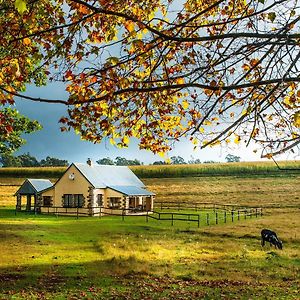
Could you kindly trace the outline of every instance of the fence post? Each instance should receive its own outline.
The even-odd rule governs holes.
[[[227,215],[225,210],[224,212],[224,223],[228,222],[227,221]]]
[[[174,224],[174,220],[173,213],[171,214],[172,216],[172,227]]]
[[[149,211],[147,209],[146,220],[147,224],[148,222],[148,213]]]
[[[240,210],[238,210],[238,222],[240,219]]]
[[[209,225],[209,213],[207,213],[206,222],[207,220],[207,225]]]
[[[215,216],[216,222],[216,226],[218,223],[218,212],[216,210]]]
[[[231,214],[232,222],[234,222],[234,211],[232,209]]]
[[[77,205],[77,219],[79,218],[79,214],[78,216],[79,211],[78,210],[79,210]]]
[[[99,212],[99,218],[101,218],[101,207],[100,205]]]
[[[124,221],[124,209],[122,209],[122,221]]]
[[[260,216],[264,215],[263,214],[263,211],[261,207],[260,209]]]
[[[200,215],[198,213],[198,229],[200,226]]]

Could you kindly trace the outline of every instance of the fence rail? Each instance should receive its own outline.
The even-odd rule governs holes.
[[[166,202],[159,201],[155,201],[155,208],[160,210],[167,209],[175,209],[179,210],[186,209],[196,210],[197,211],[203,209],[224,210],[230,211],[233,210],[238,210],[252,208],[252,209],[257,207],[245,206],[243,206],[235,204],[227,204],[208,202],[197,202],[191,203],[185,202],[165,201]]]

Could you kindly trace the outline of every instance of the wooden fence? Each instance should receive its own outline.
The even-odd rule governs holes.
[[[214,206],[212,207],[205,206],[205,210],[202,206],[202,213],[199,207],[196,208],[199,213],[161,212],[163,211],[148,211],[138,214],[128,214],[128,211],[133,211],[130,209],[116,209],[101,207],[79,208],[80,207],[72,208],[67,208],[59,206],[54,206],[50,207],[43,207],[44,209],[43,213],[53,214],[57,217],[60,215],[74,215],[77,219],[81,216],[93,216],[102,217],[103,215],[118,216],[122,217],[122,221],[127,217],[131,216],[138,217],[145,217],[147,223],[151,219],[162,221],[171,221],[171,225],[173,226],[175,221],[191,222],[195,222],[198,227],[208,225],[215,225],[223,223],[234,222],[251,218],[256,218],[263,215],[262,208],[241,208],[229,210],[227,206],[226,209]],[[182,207],[183,209],[187,209],[189,207]],[[207,212],[208,208],[212,211]],[[94,208],[99,210],[95,212]]]
[[[160,210],[167,209],[174,209],[178,210],[189,209],[197,211],[205,209],[222,210],[226,210],[228,211],[242,209],[248,208],[249,207],[232,204],[226,204],[207,202],[195,202],[191,203],[185,202],[166,201],[166,202],[155,201],[155,208]]]
[[[217,211],[217,210],[212,213],[198,214],[180,213],[168,212],[170,213],[165,212],[161,212],[153,211],[153,214],[146,215],[147,221],[148,223],[148,218],[159,220],[167,220],[171,221],[171,225],[173,226],[175,221],[197,222],[198,227],[200,227],[200,224],[207,225],[215,225],[223,223],[239,221],[243,219],[252,218],[262,216],[263,213],[262,208],[248,208],[246,209],[232,210],[229,212],[225,210],[221,211]]]

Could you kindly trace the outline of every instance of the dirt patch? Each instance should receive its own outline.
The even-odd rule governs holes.
[[[23,279],[25,276],[23,274],[7,273],[4,273],[0,274],[0,283],[2,283],[15,282],[15,281]]]
[[[38,284],[37,289],[47,291],[53,292],[51,291],[57,291],[59,286],[60,288],[64,286],[65,286],[68,279],[60,274],[59,275],[59,271],[54,265],[49,271],[44,274],[38,279],[37,284]]]

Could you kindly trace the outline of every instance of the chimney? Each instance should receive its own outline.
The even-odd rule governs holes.
[[[87,160],[87,164],[92,167],[92,161],[89,157]]]

